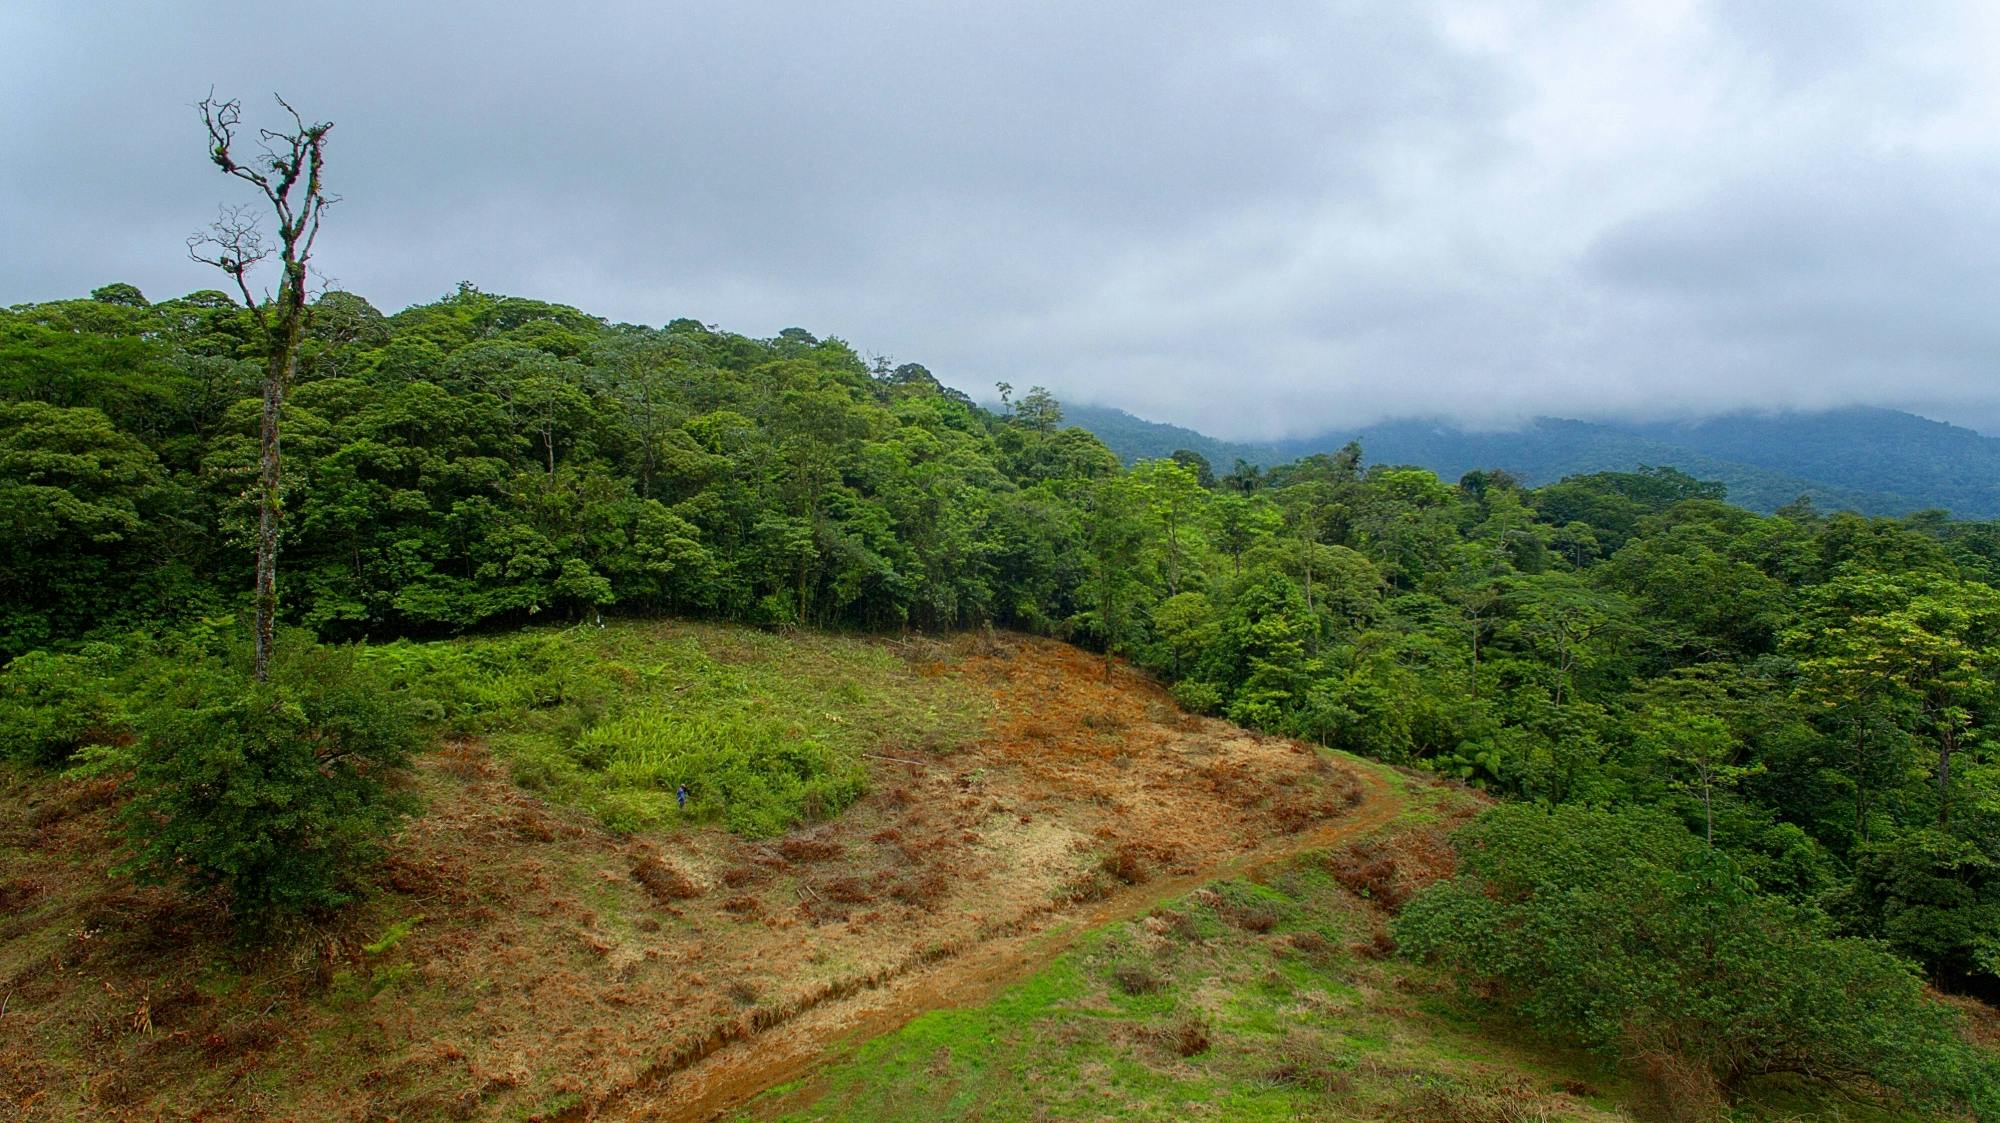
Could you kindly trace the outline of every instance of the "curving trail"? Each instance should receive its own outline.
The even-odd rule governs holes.
[[[768,1089],[809,1076],[831,1051],[891,1033],[927,1011],[978,1004],[1036,973],[1090,932],[1134,918],[1213,881],[1246,875],[1305,853],[1356,839],[1391,822],[1405,806],[1383,767],[1344,758],[1340,763],[1358,782],[1362,798],[1339,816],[1189,873],[1159,877],[1089,904],[1043,913],[948,952],[913,955],[895,970],[770,1024],[745,1026],[663,1058],[631,1084],[565,1118],[690,1121],[714,1119],[740,1107]],[[815,1098],[809,1086],[782,1105],[794,1109]]]

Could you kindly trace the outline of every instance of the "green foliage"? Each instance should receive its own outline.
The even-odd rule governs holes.
[[[60,767],[87,746],[124,740],[128,721],[115,682],[127,656],[120,647],[93,642],[72,655],[38,650],[14,658],[0,673],[0,755],[43,767]]]
[[[393,922],[378,940],[363,945],[362,950],[366,955],[379,956],[398,946],[426,918],[420,914]]]
[[[675,793],[684,784],[691,795],[686,814],[695,819],[718,817],[733,831],[750,838],[778,835],[804,821],[828,818],[858,797],[865,788],[865,772],[857,763],[781,722],[745,714],[681,714],[650,712],[631,714],[594,724],[577,739],[570,751],[579,768],[602,773],[618,788],[606,816],[613,826],[628,830],[661,824],[676,818]]]
[[[93,408],[61,408],[37,402],[0,402],[0,564],[0,654],[17,653],[101,626],[135,620],[170,569],[156,554],[174,528],[168,516],[174,501],[153,453],[138,438],[119,430],[108,416]]]
[[[1852,885],[1841,903],[1859,929],[1878,933],[1896,950],[1934,968],[1943,983],[1990,991],[2000,979],[2000,965],[1994,958],[2000,947],[2000,864],[1977,843],[1934,830],[1918,830],[1858,846]]]
[[[242,930],[255,935],[290,917],[338,906],[351,898],[380,850],[382,839],[413,807],[399,788],[399,776],[416,744],[416,727],[399,698],[359,664],[353,652],[286,637],[267,683],[253,681],[238,661],[188,651],[167,653],[151,668],[138,692],[147,704],[135,717],[140,739],[128,748],[96,748],[84,754],[86,770],[115,773],[129,770],[129,798],[122,815],[131,851],[127,868],[148,882],[179,882],[224,898]]]
[[[1196,714],[1208,714],[1216,712],[1222,703],[1223,693],[1215,684],[1189,679],[1176,683],[1172,689],[1173,698],[1182,708]]]
[[[487,736],[517,782],[555,800],[585,808],[620,832],[714,822],[749,837],[765,837],[839,813],[864,791],[866,774],[858,754],[892,743],[942,747],[967,734],[975,721],[971,691],[960,681],[916,676],[899,659],[872,645],[823,637],[767,638],[740,631],[615,622],[604,628],[538,629],[492,639],[421,643],[404,641],[361,649],[360,658],[384,684],[409,697],[412,708],[440,732]],[[690,795],[684,810],[675,797],[682,785]]]
[[[757,340],[684,319],[653,329],[466,287],[387,317],[351,292],[322,296],[287,409],[283,583],[288,621],[329,640],[375,640],[357,657],[436,732],[487,736],[517,778],[627,830],[680,821],[671,790],[686,782],[693,816],[762,834],[845,805],[863,742],[814,699],[840,683],[634,641],[631,629],[538,629],[478,641],[418,642],[542,623],[672,615],[734,621],[783,632],[1017,627],[1080,640],[1163,678],[1186,708],[1421,768],[1536,803],[1660,807],[1787,900],[1827,908],[1850,933],[1883,939],[1943,985],[2000,998],[1990,904],[2000,839],[2000,527],[1923,514],[1900,521],[1821,513],[1806,501],[1768,518],[1720,502],[1727,490],[1622,446],[1610,465],[1544,456],[1520,478],[1490,466],[1527,445],[1606,438],[1604,428],[1553,422],[1477,440],[1395,422],[1369,430],[1369,447],[1227,448],[1181,431],[1116,431],[1151,443],[1131,470],[1045,390],[1004,391],[1005,412],[983,410],[917,363],[864,362],[847,343],[794,328]],[[8,756],[56,766],[89,744],[129,748],[156,710],[145,631],[189,627],[244,601],[255,511],[244,497],[256,463],[258,335],[244,310],[212,291],[154,304],[115,284],[94,297],[0,310],[0,658],[0,729]],[[1740,465],[1757,449],[1744,426],[1719,421],[1657,434],[1652,446],[1718,441]],[[1872,441],[1852,417],[1830,429],[1786,421],[1814,455]],[[1399,461],[1440,465],[1451,441],[1493,454],[1439,476]],[[1841,461],[1883,489],[1875,456]],[[216,718],[233,744],[250,723]]]
[[[1924,1104],[1982,1113],[2000,1110],[2000,1063],[1961,1041],[1951,1012],[1926,998],[1916,974],[1873,943],[1831,936],[1823,919],[1748,889],[1728,859],[1710,851],[1673,820],[1643,812],[1509,806],[1489,811],[1459,833],[1460,874],[1416,897],[1393,927],[1406,954],[1446,965],[1470,982],[1491,988],[1508,1007],[1545,1033],[1635,1059],[1661,1054],[1694,1064],[1727,1090],[1766,1073],[1794,1073],[1829,1081],[1874,1080]]]

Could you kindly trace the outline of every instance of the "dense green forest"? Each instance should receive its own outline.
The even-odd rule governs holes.
[[[331,737],[346,759],[391,769],[414,748],[346,648],[310,644],[444,635],[606,613],[709,617],[764,625],[881,631],[1006,627],[1072,638],[1156,672],[1186,708],[1461,779],[1524,806],[1565,807],[1575,834],[1648,856],[1548,902],[1534,825],[1488,825],[1464,884],[1414,905],[1407,944],[1523,994],[1549,1030],[1614,1049],[1635,1024],[1685,1036],[1708,1024],[1734,1027],[1702,1060],[1723,1081],[1767,1070],[1865,1076],[1937,1101],[1993,1105],[1993,1073],[1948,1050],[1916,983],[2000,998],[2000,591],[2000,526],[1932,518],[1872,519],[1794,504],[1766,517],[1726,503],[1723,487],[1669,469],[1584,475],[1532,489],[1495,470],[1444,481],[1425,469],[1364,464],[1358,446],[1269,468],[1217,466],[1185,451],[1129,467],[1038,389],[986,411],[915,363],[895,364],[795,328],[757,340],[684,319],[649,328],[463,286],[450,297],[388,316],[348,292],[321,296],[286,412],[281,604],[296,647],[238,703],[224,670],[195,670],[246,606],[251,579],[261,338],[232,299],[212,291],[154,304],[116,284],[92,296],[0,312],[0,659],[0,744],[24,766],[135,769],[137,866],[182,869],[199,838],[164,827],[196,814],[187,785],[228,786],[230,765],[169,755],[173,746]],[[1699,1010],[1634,983],[1606,1007],[1492,949],[1514,935],[1606,965],[1604,917],[1649,923],[1638,901],[1671,913],[1618,946],[1707,950],[1675,978],[1704,981]],[[367,766],[331,808],[320,885],[402,808],[376,796]],[[277,884],[242,875],[269,854],[216,857],[197,880],[248,896]],[[1768,980],[1792,1006],[1748,1015],[1730,1005]],[[1865,1042],[1833,1015],[1865,990]],[[340,899],[331,892],[239,904],[310,908]],[[325,753],[269,782],[309,785]],[[1830,989],[1816,962],[1862,989]]]

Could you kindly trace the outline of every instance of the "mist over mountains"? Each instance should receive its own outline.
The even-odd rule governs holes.
[[[1419,465],[1450,481],[1473,469],[1505,469],[1533,486],[1580,473],[1666,466],[1727,484],[1730,501],[1764,513],[1804,496],[1822,510],[1851,510],[1870,515],[1898,516],[1938,508],[1962,518],[2000,518],[2000,439],[1896,410],[1856,407],[1819,412],[1730,414],[1691,422],[1618,423],[1542,417],[1515,431],[1480,432],[1433,420],[1398,420],[1295,439],[1253,443],[1223,441],[1183,427],[1148,421],[1106,405],[1064,405],[1066,423],[1091,431],[1128,462],[1188,449],[1204,455],[1221,474],[1239,459],[1265,467],[1361,441],[1367,463]]]

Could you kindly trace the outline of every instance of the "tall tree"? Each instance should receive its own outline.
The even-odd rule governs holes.
[[[1187,538],[1190,524],[1206,498],[1194,471],[1175,459],[1145,460],[1134,468],[1132,475],[1148,514],[1160,531],[1165,563],[1166,591],[1170,597],[1180,593],[1184,557],[1189,553]]]
[[[189,238],[189,253],[195,260],[218,267],[234,281],[262,336],[265,360],[259,435],[259,518],[254,596],[255,612],[253,671],[257,681],[266,680],[274,637],[280,494],[280,417],[286,389],[295,371],[308,316],[308,267],[325,210],[335,199],[325,193],[323,178],[324,148],[332,123],[307,123],[281,96],[276,99],[293,123],[290,130],[258,129],[259,153],[240,161],[234,152],[242,112],[238,100],[217,101],[212,93],[197,104],[208,136],[210,159],[222,172],[254,186],[272,209],[278,225],[276,247],[266,242],[249,207],[225,207],[210,230]],[[277,290],[259,299],[251,290],[248,273],[276,250],[283,271]]]
[[[1112,678],[1114,652],[1126,642],[1131,628],[1134,604],[1145,586],[1140,574],[1146,534],[1143,497],[1128,474],[1097,480],[1085,497],[1087,516],[1085,546],[1089,569],[1086,584],[1093,607],[1096,627],[1104,642],[1104,677],[1107,682]]]

